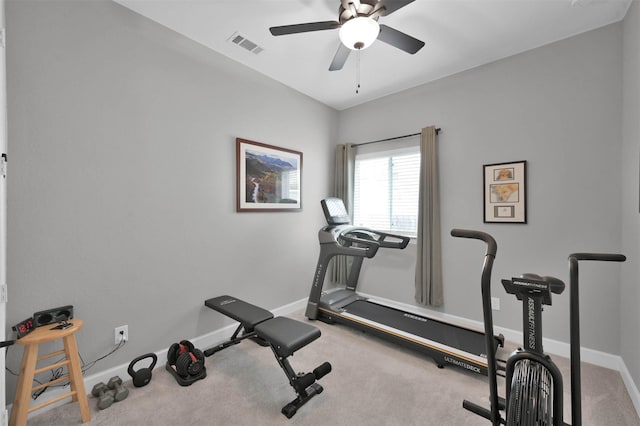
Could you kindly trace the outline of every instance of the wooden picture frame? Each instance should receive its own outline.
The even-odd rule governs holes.
[[[237,137],[236,141],[237,201],[237,212],[246,212],[300,211],[302,207],[302,166],[303,156],[302,152],[248,140]]]
[[[520,161],[516,162],[483,165],[484,205],[484,223],[527,223],[527,208],[526,197],[527,193],[526,182],[526,161]]]

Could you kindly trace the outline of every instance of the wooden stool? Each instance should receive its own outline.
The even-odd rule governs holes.
[[[73,326],[63,329],[55,329],[55,324],[40,327],[15,342],[25,346],[19,374],[18,384],[10,417],[9,426],[21,426],[27,424],[27,414],[67,398],[71,397],[73,402],[79,401],[82,423],[90,421],[91,415],[85,390],[75,334],[83,325],[82,320],[73,319],[69,321]],[[70,384],[70,392],[30,408],[31,393],[55,384],[63,382],[67,380]],[[32,386],[36,375],[63,366],[67,367],[68,374],[59,378],[36,386]],[[39,344],[53,341],[63,339],[64,349],[47,354],[38,357]],[[65,360],[37,369],[37,363],[42,360],[63,355]]]

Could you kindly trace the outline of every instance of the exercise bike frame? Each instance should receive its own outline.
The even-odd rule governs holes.
[[[483,319],[487,344],[487,354],[490,397],[490,408],[488,409],[466,400],[462,402],[464,408],[491,421],[494,426],[507,423],[499,411],[508,407],[510,385],[515,364],[521,360],[528,359],[543,365],[550,373],[553,379],[554,387],[554,398],[553,403],[554,417],[553,421],[554,425],[565,425],[562,418],[563,408],[562,396],[563,394],[562,375],[550,358],[542,353],[541,341],[537,346],[541,351],[520,350],[513,353],[507,361],[506,371],[507,395],[506,403],[500,400],[497,390],[497,368],[495,348],[490,344],[493,338],[493,321],[491,307],[491,273],[497,250],[497,244],[491,235],[480,231],[453,229],[450,234],[454,237],[468,238],[484,241],[487,245],[483,266],[481,279]],[[574,253],[569,255],[570,283],[570,357],[571,379],[571,414],[572,426],[582,426],[581,411],[580,346],[579,289],[578,261],[595,261],[624,262],[627,258],[621,254],[595,253]]]
[[[514,372],[519,362],[529,360],[543,366],[552,377],[553,391],[552,412],[554,416],[552,422],[554,426],[563,426],[563,378],[561,372],[548,355],[544,353],[542,343],[542,305],[551,305],[551,293],[561,294],[564,289],[564,283],[557,279],[526,274],[523,278],[515,278],[511,280],[501,280],[507,293],[515,295],[522,303],[523,310],[522,315],[523,345],[524,349],[518,348],[507,359],[505,368],[506,388],[505,406],[510,408],[511,395]],[[553,286],[548,280],[553,280]],[[538,384],[543,381],[540,377]]]

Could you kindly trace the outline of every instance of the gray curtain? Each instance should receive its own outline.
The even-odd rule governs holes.
[[[356,147],[350,144],[341,144],[336,146],[335,163],[334,196],[342,199],[351,218],[353,221],[353,191],[355,160],[355,153]],[[331,282],[339,284],[346,284],[349,270],[350,259],[344,256],[337,256],[332,259],[332,263],[329,269]]]
[[[431,306],[441,306],[443,302],[442,271],[441,260],[441,239],[439,193],[438,160],[436,140],[436,130],[434,126],[422,128],[421,137],[421,156],[419,202],[417,230],[417,255],[415,279],[415,300],[421,304]]]

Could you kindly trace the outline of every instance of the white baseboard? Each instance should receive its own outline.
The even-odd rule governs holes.
[[[620,359],[619,371],[622,377],[624,383],[628,391],[630,397],[633,403],[636,410],[640,416],[640,392],[629,371],[626,365],[622,359]]]
[[[619,371],[630,397],[639,416],[640,416],[640,392],[622,358],[619,356],[587,348],[581,348],[581,355],[582,361]],[[426,309],[373,296],[363,295],[405,311],[476,329],[482,330],[484,326],[481,322]],[[190,340],[196,348],[207,348],[229,339],[237,327],[236,323],[213,331]],[[89,393],[95,384],[102,382],[106,383],[110,378],[117,375],[125,380],[129,377],[127,372],[128,364],[124,364],[84,377],[85,390]],[[543,339],[545,350],[549,354],[569,357],[570,346],[566,343],[551,339]],[[306,298],[272,310],[275,316],[283,316],[297,312],[304,308],[307,302]],[[495,332],[503,334],[506,340],[518,342],[522,340],[522,333],[515,330],[499,327],[495,327]],[[54,398],[69,391],[64,389],[57,389],[43,393],[37,404]],[[168,347],[156,353],[158,360],[156,368],[164,368],[167,357]],[[67,399],[39,410],[35,415],[55,407],[65,404]],[[8,410],[12,407],[8,406]]]

